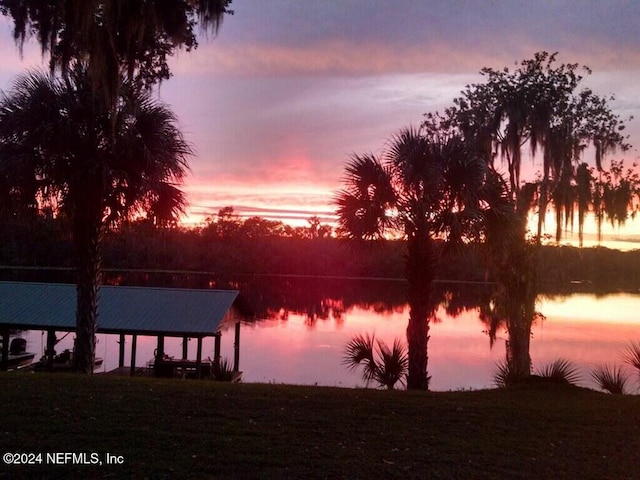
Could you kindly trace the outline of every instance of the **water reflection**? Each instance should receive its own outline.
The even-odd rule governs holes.
[[[291,277],[253,277],[230,280],[193,277],[192,281],[171,286],[223,287],[232,286],[240,289],[253,318],[242,326],[240,367],[245,382],[265,382],[353,387],[365,386],[358,371],[350,371],[341,364],[346,343],[356,334],[375,333],[376,337],[391,344],[396,337],[405,338],[409,312],[403,282],[361,281],[342,279],[306,279]],[[535,368],[563,357],[577,364],[583,376],[582,385],[596,388],[589,375],[590,369],[603,364],[621,363],[620,353],[629,341],[640,339],[640,295],[631,293],[602,295],[570,293],[538,297],[537,308],[547,318],[537,322],[532,329],[531,355]],[[488,303],[490,290],[486,287],[441,284],[440,305],[437,312],[438,321],[431,325],[429,348],[429,370],[432,390],[478,389],[491,387],[496,362],[504,358],[506,334],[503,328],[497,328],[495,345],[491,348],[486,324],[480,313],[482,305]],[[98,335],[97,354],[104,357],[103,371],[115,368],[118,362],[118,336]],[[136,364],[142,366],[152,358],[156,342],[155,337],[138,337]],[[233,331],[223,333],[222,357],[233,358]],[[182,355],[182,338],[167,338],[165,349],[169,355]],[[29,349],[42,352],[45,340],[39,332],[29,332]],[[161,283],[147,276],[147,282],[121,277],[112,283],[148,285]],[[213,339],[205,339],[202,357],[213,356]],[[72,348],[71,335],[55,349]],[[189,342],[189,356],[195,358],[196,341]],[[130,365],[130,343],[126,350],[125,364]]]
[[[376,337],[391,342],[396,336],[403,336],[406,328],[408,309],[406,305],[391,312],[375,313],[368,309],[355,307],[344,313],[340,323],[329,321],[317,323],[314,329],[309,329],[304,314],[290,314],[286,323],[275,319],[258,322],[243,331],[243,367],[245,381],[296,383],[347,386],[363,386],[358,373],[350,372],[340,364],[344,347],[354,334],[366,332],[376,333]],[[533,327],[531,353],[534,365],[538,368],[559,358],[566,358],[577,365],[582,375],[581,385],[596,388],[588,372],[598,365],[621,362],[620,353],[629,341],[640,338],[640,321],[632,321],[633,312],[640,311],[640,295],[621,294],[601,297],[581,295],[540,299],[538,308],[545,313],[546,320],[537,322]],[[456,316],[449,315],[442,306],[438,311],[440,322],[433,325],[430,347],[430,370],[433,390],[451,390],[467,388],[487,388],[492,386],[492,375],[497,361],[504,358],[506,333],[498,334],[494,347],[490,349],[485,324],[481,321],[478,308],[463,310]],[[610,312],[620,310],[620,320],[596,316],[592,312]]]

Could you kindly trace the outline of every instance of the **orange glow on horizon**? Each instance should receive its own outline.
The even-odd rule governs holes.
[[[294,227],[308,226],[310,217],[317,216],[323,224],[335,226],[337,218],[331,202],[339,186],[288,184],[278,184],[266,186],[250,186],[234,183],[225,184],[223,188],[198,183],[185,185],[185,190],[190,203],[180,223],[187,228],[204,225],[207,219],[214,219],[220,209],[229,206],[233,207],[236,214],[243,219],[256,216],[270,220],[279,221]],[[640,218],[629,218],[624,226],[615,229],[606,221],[602,226],[603,242],[597,243],[595,220],[591,213],[585,220],[585,230],[583,246],[586,248],[599,246],[626,251],[640,249]],[[561,245],[579,246],[577,228],[577,224],[574,230],[563,230],[563,237],[560,242]],[[555,219],[552,213],[548,213],[543,231],[552,238],[544,243],[555,244]],[[537,231],[537,215],[532,214],[529,219],[529,229],[532,233]]]
[[[335,222],[334,208],[331,203],[334,192],[331,188],[321,185],[297,184],[273,184],[266,186],[255,186],[233,183],[227,183],[221,188],[205,184],[187,184],[184,189],[190,202],[186,214],[180,221],[185,226],[192,227],[204,224],[207,218],[215,218],[219,210],[225,207],[230,206],[234,208],[234,213],[244,219],[257,216],[270,220],[281,221],[292,226],[308,226],[308,220],[315,215],[325,224],[331,224]]]

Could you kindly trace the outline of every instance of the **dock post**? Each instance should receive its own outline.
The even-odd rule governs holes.
[[[220,365],[221,357],[221,335],[222,334],[218,333],[214,335],[214,363],[216,367]]]
[[[49,370],[53,371],[53,366],[54,358],[56,354],[55,350],[55,346],[57,342],[57,339],[55,334],[55,330],[51,329],[47,329],[47,338],[46,342],[47,346],[45,352],[46,361],[48,366]]]
[[[120,335],[119,346],[119,368],[123,368],[124,367],[125,347],[125,334],[121,333]]]
[[[185,360],[188,358],[188,344],[189,338],[185,336],[184,338],[183,336],[182,351],[182,359]]]
[[[162,358],[164,354],[164,335],[158,335],[157,340],[157,348],[155,353],[156,359],[162,359]]]
[[[135,366],[136,355],[137,339],[137,335],[133,333],[132,337],[131,354],[130,376],[135,376],[135,370],[136,364]]]
[[[240,346],[240,322],[235,323],[235,331],[234,354],[234,372],[239,372]]]
[[[197,346],[196,365],[197,377],[200,378],[202,377],[202,367],[201,369],[202,361],[202,337],[198,337],[197,340]]]
[[[154,376],[160,377],[164,369],[162,363],[164,355],[164,335],[158,335],[157,340],[157,347],[155,352],[154,367]]]

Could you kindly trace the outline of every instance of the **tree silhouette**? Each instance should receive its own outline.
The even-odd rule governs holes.
[[[55,169],[45,169],[43,174],[36,170],[41,166],[23,153],[19,163],[9,151],[5,167],[15,172],[20,162],[28,172],[34,170],[38,179],[35,189],[24,181],[19,190],[23,197],[30,198],[33,192],[46,197],[64,196],[66,206],[75,205],[79,209],[73,213],[74,235],[80,278],[78,292],[78,325],[85,329],[78,336],[80,370],[89,371],[93,348],[89,341],[93,336],[97,285],[99,281],[99,234],[104,222],[117,221],[121,212],[135,208],[145,196],[155,223],[164,224],[179,208],[184,198],[165,181],[182,175],[183,161],[188,150],[174,124],[174,119],[168,110],[140,96],[140,87],[148,87],[172,75],[166,60],[179,48],[190,50],[197,46],[195,29],[217,32],[232,0],[188,0],[182,1],[142,0],[0,0],[0,12],[14,21],[13,37],[21,50],[27,38],[33,35],[40,45],[43,54],[49,54],[51,73],[61,73],[64,81],[45,80],[42,75],[31,87],[27,79],[15,85],[13,98],[3,104],[20,103],[20,97],[41,95],[40,101],[65,99],[66,104],[82,105],[82,113],[78,118],[65,111],[58,112],[63,121],[59,127],[42,122],[62,134],[56,147],[48,132],[27,123],[19,126],[20,114],[11,115],[7,108],[4,113],[5,126],[14,132],[38,130],[48,142],[46,153]],[[132,144],[137,141],[168,145],[167,153],[140,150],[132,161],[130,169],[141,173],[130,178],[116,174],[115,182],[104,181],[117,171],[124,172],[130,168],[115,164],[117,159],[130,158],[120,150],[122,142]],[[74,135],[61,130],[63,125],[87,128],[83,140],[93,145],[82,153],[76,145],[62,143]],[[55,119],[57,112],[36,106],[36,102],[23,101],[21,107],[34,109],[32,113],[45,114],[44,119]],[[87,161],[83,164],[70,160],[68,169],[62,169],[64,152],[68,148]],[[169,159],[173,154],[179,168],[160,168],[150,157]],[[27,141],[38,141],[18,133],[12,142],[26,145]],[[96,213],[106,207],[109,212],[99,220]],[[0,176],[0,196],[8,191]],[[10,150],[9,136],[4,136],[5,150]],[[93,158],[93,147],[100,149],[100,158]],[[77,66],[84,64],[82,78],[78,77]],[[55,179],[51,171],[63,171],[64,175]],[[137,95],[141,112],[133,111]],[[39,89],[35,84],[49,81],[49,85]],[[143,185],[155,185],[153,195]],[[105,157],[115,163],[106,169]],[[14,199],[18,190],[15,185],[10,188]],[[110,120],[109,130],[105,130],[104,119]],[[31,156],[44,157],[45,149]],[[81,269],[93,263],[95,268]],[[138,137],[131,134],[136,128]],[[34,165],[23,165],[30,160]]]
[[[167,61],[177,48],[184,48],[188,51],[197,47],[196,30],[199,26],[204,31],[217,32],[226,13],[232,13],[228,8],[232,0],[188,0],[184,1],[140,0],[0,0],[0,12],[14,21],[13,36],[20,49],[30,36],[34,36],[40,45],[43,54],[49,53],[51,71],[66,74],[76,61],[84,61],[87,65],[88,76],[94,89],[103,95],[112,107],[119,98],[120,76],[125,73],[130,80],[136,79],[148,86],[171,76]]]
[[[407,331],[409,356],[407,388],[412,389],[428,389],[427,375],[429,327],[438,303],[433,291],[433,281],[444,253],[455,251],[465,243],[483,236],[484,221],[496,221],[508,212],[506,186],[479,154],[458,136],[429,132],[409,128],[401,131],[392,139],[386,152],[380,159],[372,155],[354,156],[347,165],[344,181],[345,188],[337,193],[335,200],[340,234],[352,239],[373,240],[388,237],[403,237],[406,241],[406,271],[410,316]]]
[[[57,214],[69,217],[73,238],[77,276],[77,325],[75,369],[82,372],[92,372],[96,323],[98,289],[101,281],[101,239],[105,228],[154,203],[170,183],[181,181],[187,167],[186,160],[191,150],[176,125],[176,119],[171,111],[132,83],[124,80],[119,90],[121,94],[115,110],[109,109],[91,86],[87,70],[77,63],[64,80],[37,71],[21,76],[15,82],[11,91],[0,99],[0,177],[13,181],[13,188],[20,190],[24,180],[30,187],[35,182],[35,201],[40,203],[53,198],[58,206]],[[181,195],[172,197],[176,203],[166,208],[173,211],[181,209]],[[16,169],[23,173],[18,176],[12,175]]]
[[[578,64],[556,64],[557,53],[539,52],[531,59],[522,61],[519,68],[512,72],[508,69],[496,70],[487,67],[480,71],[487,81],[468,86],[443,115],[428,115],[426,126],[432,128],[452,128],[479,145],[487,162],[493,165],[497,157],[501,158],[508,168],[511,192],[514,199],[529,195],[534,187],[538,218],[537,240],[541,237],[547,206],[553,205],[557,217],[556,241],[561,239],[562,225],[572,216],[574,204],[579,207],[578,219],[581,223],[588,210],[586,206],[593,186],[594,176],[586,175],[586,166],[581,166],[581,159],[586,149],[592,146],[596,170],[601,173],[605,155],[619,149],[625,151],[630,147],[623,133],[625,128],[623,120],[611,111],[608,102],[614,98],[603,98],[596,95],[588,88],[578,89],[583,79]],[[533,158],[540,151],[542,166],[541,178],[536,181],[520,182],[522,149],[528,144]],[[586,75],[592,72],[587,66],[581,69]]]
[[[585,149],[590,146],[594,151],[595,169],[602,172],[604,155],[618,148],[625,150],[629,148],[624,135],[624,122],[611,111],[607,100],[596,95],[588,89],[577,90],[582,80],[578,64],[556,64],[556,54],[540,52],[531,59],[523,61],[514,71],[485,68],[480,72],[487,81],[468,86],[443,115],[427,115],[426,128],[437,129],[446,128],[459,133],[468,141],[474,142],[483,153],[485,161],[492,166],[499,156],[507,166],[514,211],[518,219],[511,224],[512,236],[493,235],[496,241],[490,243],[489,264],[500,284],[496,294],[496,315],[506,317],[509,333],[506,359],[514,364],[509,367],[523,375],[530,375],[529,345],[531,325],[535,314],[535,300],[537,292],[537,264],[546,213],[550,205],[554,209],[556,220],[556,240],[560,241],[563,227],[572,222],[577,208],[580,240],[583,234],[584,218],[592,202],[597,216],[614,204],[612,195],[604,202],[605,191],[617,190],[624,199],[622,208],[626,213],[632,194],[624,195],[627,184],[617,183],[621,188],[606,188],[594,182],[595,177],[589,167],[580,162]],[[532,157],[542,156],[542,172],[538,181],[520,182],[522,150],[528,143]],[[528,216],[535,209],[538,215],[537,232],[529,232],[527,226]],[[584,66],[582,71],[588,75],[591,71]]]

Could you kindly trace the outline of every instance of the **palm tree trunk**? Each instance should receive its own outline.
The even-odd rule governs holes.
[[[530,340],[531,336],[531,326],[533,318],[527,318],[526,315],[521,314],[516,317],[509,319],[507,326],[509,337],[506,343],[506,358],[511,371],[515,373],[520,378],[528,378],[531,374]]]
[[[93,374],[97,321],[97,307],[99,288],[101,281],[101,253],[102,221],[99,206],[96,215],[95,210],[86,206],[76,208],[74,218],[74,243],[76,252],[77,292],[76,333],[73,360],[73,370],[78,373]]]
[[[410,302],[410,314],[409,323],[407,328],[408,350],[408,368],[407,389],[428,390],[428,376],[427,372],[428,362],[428,354],[427,352],[429,335],[429,319],[428,310],[414,305]]]
[[[431,316],[433,312],[432,299],[432,293],[434,273],[434,259],[433,248],[427,235],[414,234],[409,237],[408,244],[407,267],[407,276],[409,283],[409,296],[410,316],[407,330],[408,352],[408,368],[407,389],[428,390],[428,355],[429,325]]]

